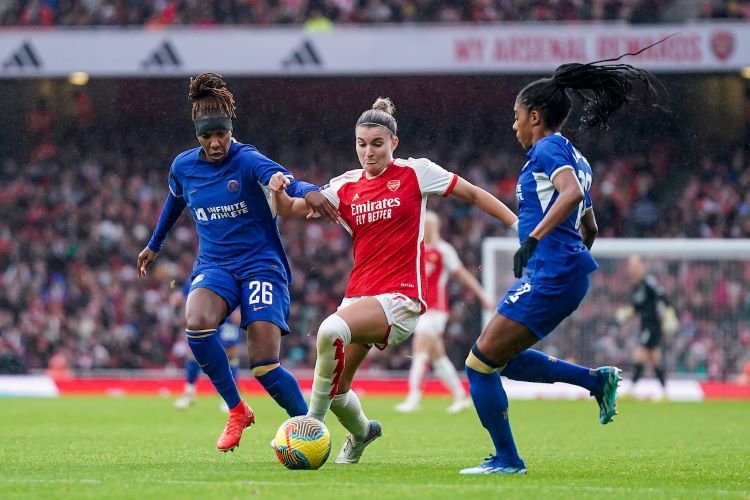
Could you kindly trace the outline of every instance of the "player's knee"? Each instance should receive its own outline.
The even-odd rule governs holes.
[[[339,316],[332,314],[323,321],[318,329],[317,340],[317,347],[318,351],[331,348],[337,340],[341,340],[344,346],[351,342],[351,332],[347,323]]]
[[[279,360],[268,360],[270,361],[265,361],[258,364],[251,364],[251,370],[255,378],[257,378],[262,376],[279,367],[280,365]]]
[[[500,367],[483,354],[482,354],[476,344],[472,348],[467,357],[465,363],[466,366],[480,373],[491,374]]]
[[[192,311],[186,314],[186,330],[196,331],[212,329],[216,329],[220,321],[216,315],[210,313],[210,311],[196,310],[198,311]]]

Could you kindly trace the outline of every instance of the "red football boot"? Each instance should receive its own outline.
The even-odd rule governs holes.
[[[242,436],[243,430],[247,427],[251,426],[255,421],[254,413],[245,401],[241,401],[236,407],[230,410],[227,424],[217,443],[218,450],[223,452],[234,451],[234,448],[238,447]]]

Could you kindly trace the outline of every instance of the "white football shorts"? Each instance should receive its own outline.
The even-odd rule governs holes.
[[[399,293],[387,293],[373,296],[381,305],[385,313],[390,328],[382,344],[375,344],[379,349],[384,349],[386,345],[395,345],[400,343],[409,338],[415,330],[419,318],[422,313],[422,303],[417,299],[411,298]],[[368,297],[366,296],[348,297],[343,299],[338,309],[342,309],[354,303]]]
[[[416,331],[419,335],[424,335],[435,338],[441,338],[445,330],[449,316],[447,312],[436,310],[429,310],[419,317],[415,332]]]

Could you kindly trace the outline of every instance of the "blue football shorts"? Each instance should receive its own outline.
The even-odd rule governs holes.
[[[239,344],[242,330],[239,326],[229,321],[225,320],[218,328],[219,337],[225,349],[232,348]]]
[[[575,311],[583,300],[589,288],[590,278],[586,276],[566,282],[553,282],[545,281],[532,283],[527,276],[516,281],[499,303],[497,309],[498,313],[525,326],[541,340],[556,328],[560,322]]]
[[[290,310],[290,300],[287,283],[283,276],[273,273],[258,274],[248,278],[238,279],[231,273],[218,267],[204,267],[194,272],[191,280],[190,291],[199,288],[206,288],[214,292],[224,299],[230,312],[239,306],[241,311],[240,328],[244,330],[251,323],[257,321],[266,321],[276,324],[281,330],[282,336],[289,333],[288,321]]]

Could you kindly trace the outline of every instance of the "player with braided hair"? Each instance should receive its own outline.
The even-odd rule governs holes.
[[[660,84],[649,73],[625,64],[600,64],[611,61],[585,64],[566,64],[558,67],[553,76],[536,80],[522,89],[515,100],[513,129],[520,144],[527,152],[527,161],[521,170],[517,186],[520,247],[514,257],[514,275],[519,279],[502,298],[493,316],[473,346],[466,360],[466,369],[472,398],[481,422],[491,437],[496,450],[481,465],[461,470],[461,474],[526,474],[526,467],[515,446],[508,418],[508,401],[499,374],[515,380],[546,383],[563,382],[580,386],[588,390],[598,403],[600,424],[608,424],[616,413],[616,394],[621,371],[614,367],[588,368],[563,361],[529,348],[546,336],[564,319],[578,308],[589,288],[589,275],[599,267],[589,252],[598,231],[589,191],[592,181],[592,171],[586,159],[560,131],[571,109],[570,93],[584,101],[580,124],[583,130],[594,127],[606,128],[608,119],[635,94],[634,84],[644,84],[649,95],[658,97],[661,93]]]
[[[295,179],[289,171],[261,154],[254,146],[238,142],[232,137],[235,99],[220,75],[204,73],[190,80],[189,97],[192,103],[192,117],[199,146],[179,154],[172,163],[168,179],[169,191],[155,230],[147,246],[137,257],[137,271],[142,278],[161,250],[167,234],[185,207],[189,207],[199,238],[199,252],[193,270],[186,306],[186,334],[189,346],[201,368],[211,380],[230,410],[227,424],[217,443],[219,451],[230,451],[239,445],[243,430],[254,422],[254,413],[241,398],[216,328],[239,305],[241,313],[240,327],[247,330],[249,356],[253,373],[264,388],[290,416],[305,415],[307,407],[298,383],[292,374],[279,365],[280,337],[289,333],[288,319],[290,304],[288,288],[291,274],[277,227],[275,210],[270,202],[270,191],[280,189],[280,182],[271,178],[278,173],[290,195],[302,198],[309,209],[336,222],[338,213],[316,186]]]

